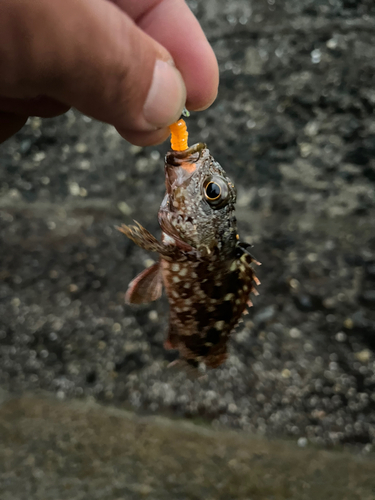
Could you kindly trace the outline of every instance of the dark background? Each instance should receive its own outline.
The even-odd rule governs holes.
[[[222,426],[293,438],[302,446],[308,442],[329,446],[342,443],[356,444],[369,451],[375,440],[375,121],[375,10],[373,0],[297,0],[239,1],[209,0],[190,2],[217,54],[221,75],[220,93],[212,108],[189,118],[190,143],[205,141],[238,188],[237,213],[241,238],[254,244],[253,253],[263,264],[257,272],[262,284],[252,310],[230,341],[230,356],[226,364],[200,380],[189,380],[185,374],[166,367],[176,357],[162,348],[168,324],[168,306],[165,298],[147,307],[134,308],[124,305],[124,294],[131,279],[153,258],[113,229],[115,225],[135,219],[156,235],[160,235],[156,215],[164,192],[163,157],[170,145],[142,149],[128,144],[112,128],[71,111],[58,119],[31,119],[20,133],[0,147],[0,387],[13,392],[48,390],[63,398],[92,396],[97,400],[142,412],[191,417]]]

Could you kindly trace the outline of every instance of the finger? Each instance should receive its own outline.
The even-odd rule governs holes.
[[[45,96],[41,96],[31,99],[8,98],[0,96],[0,110],[4,112],[30,116],[37,116],[45,118],[55,117],[69,111],[69,106],[57,101],[56,100]]]
[[[162,143],[169,137],[170,133],[169,128],[164,128],[151,132],[137,132],[118,129],[119,134],[129,142],[135,145],[144,147],[145,146],[150,146]]]
[[[216,99],[219,77],[217,60],[197,20],[183,0],[146,0],[141,2],[137,0],[114,0],[118,5],[134,19],[138,26],[161,44],[171,53],[176,65],[183,77],[187,91],[187,107],[194,110],[203,109],[207,107]]]
[[[26,122],[29,116],[23,116],[7,113],[0,112],[0,143],[1,143],[8,139],[22,128]]]
[[[0,95],[27,98],[42,94],[77,108],[85,114],[114,125],[119,129],[148,132],[163,128],[178,118],[186,99],[186,91],[181,75],[171,63],[171,57],[168,51],[137,27],[130,18],[112,3],[101,0],[36,0],[32,2],[28,0],[2,0],[0,8],[0,48],[7,41],[7,52],[0,51],[0,66],[7,69],[5,77],[0,81]]]

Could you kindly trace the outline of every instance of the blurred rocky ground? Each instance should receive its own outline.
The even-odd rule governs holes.
[[[132,244],[113,228],[134,218],[156,235],[160,235],[156,215],[164,193],[163,157],[169,145],[142,149],[125,143],[112,128],[71,111],[58,119],[31,119],[22,131],[0,147],[0,386],[11,392],[47,390],[61,398],[86,397],[143,413],[200,419],[220,429],[227,427],[273,436],[291,437],[302,445],[310,443],[327,446],[353,443],[369,454],[375,442],[375,153],[375,7],[372,0],[207,0],[189,2],[213,45],[222,71],[219,95],[214,105],[205,112],[193,114],[188,123],[192,143],[204,140],[238,186],[237,213],[241,238],[254,244],[253,253],[262,263],[258,273],[262,282],[252,310],[231,340],[228,363],[199,380],[190,380],[185,373],[166,368],[177,355],[162,348],[168,321],[168,307],[165,298],[147,307],[132,308],[124,304],[124,294],[131,279],[155,258]]]

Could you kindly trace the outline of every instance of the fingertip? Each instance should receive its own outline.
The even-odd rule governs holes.
[[[143,19],[138,25],[170,52],[177,67],[183,77],[187,92],[187,108],[194,110],[205,109],[210,106],[217,96],[219,80],[219,71],[216,56],[203,31],[198,21],[185,2],[178,0],[160,1]]]
[[[143,109],[143,115],[147,123],[156,128],[164,127],[172,123],[178,119],[186,102],[186,90],[182,76],[176,68],[168,62],[160,60],[156,60],[151,85]]]
[[[214,53],[210,46],[208,51],[206,47],[207,52],[206,63],[201,65],[201,71],[199,72],[199,76],[195,82],[191,78],[188,84],[187,82],[187,102],[186,104],[188,109],[194,111],[200,111],[206,109],[211,106],[216,99],[218,93],[219,79],[219,70],[215,54]]]
[[[116,129],[122,137],[129,142],[137,146],[143,147],[157,145],[163,142],[169,137],[170,133],[169,129],[165,128],[150,132],[143,132],[131,131],[118,128]]]

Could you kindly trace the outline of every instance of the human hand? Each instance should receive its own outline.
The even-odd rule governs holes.
[[[63,113],[72,107],[92,117],[113,125],[124,138],[135,144],[143,146],[162,142],[169,134],[167,126],[179,118],[185,102],[188,109],[197,110],[207,108],[216,97],[218,82],[218,69],[215,56],[196,19],[183,0],[32,0],[1,0],[0,7],[0,143],[11,136],[23,126],[29,116],[53,117]]]

